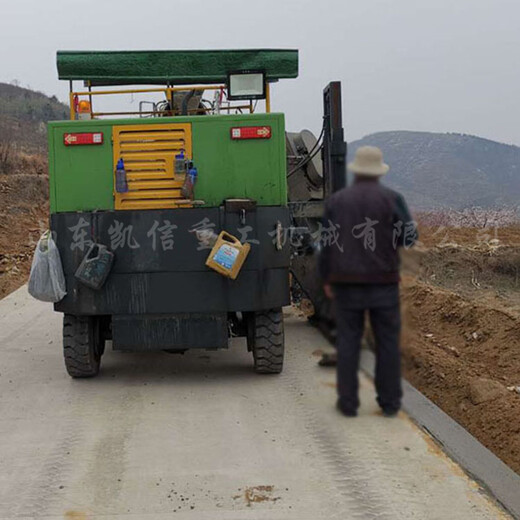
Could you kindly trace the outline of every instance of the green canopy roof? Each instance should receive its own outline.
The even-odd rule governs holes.
[[[264,70],[268,81],[276,81],[282,78],[296,78],[298,74],[298,51],[278,49],[250,49],[242,50],[130,51],[57,51],[57,64],[59,79],[72,80],[88,80],[94,85],[129,84],[164,84],[169,83],[176,85],[202,83],[226,83],[228,72],[246,70]]]

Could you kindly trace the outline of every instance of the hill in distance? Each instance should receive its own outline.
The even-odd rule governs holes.
[[[50,97],[42,93],[10,84],[0,82],[0,143],[8,143],[28,152],[45,153],[47,145],[46,134],[46,122],[50,120],[60,120],[68,118],[68,107],[62,103],[54,96]]]
[[[520,147],[505,144],[465,134],[416,132],[410,131],[389,131],[369,135],[360,140],[349,143],[348,155],[351,161],[357,148],[364,145],[378,146],[383,152],[385,161],[389,164],[391,169],[383,182],[390,187],[399,191],[404,195],[412,209],[425,210],[447,208],[462,209],[475,206],[486,208],[509,206],[519,206],[520,196]]]

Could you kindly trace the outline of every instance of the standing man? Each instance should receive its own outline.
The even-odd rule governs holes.
[[[399,342],[400,326],[399,289],[399,246],[411,247],[417,239],[417,229],[402,195],[380,184],[379,179],[388,172],[389,166],[384,163],[381,149],[366,145],[358,149],[353,162],[347,168],[355,175],[353,184],[335,193],[326,203],[324,222],[326,226],[335,227],[338,239],[323,248],[320,258],[320,269],[326,295],[335,300],[337,327],[337,352],[338,408],[345,416],[355,417],[359,406],[358,387],[358,370],[365,311],[368,311],[376,345],[376,360],[375,383],[378,403],[386,417],[395,416],[400,408],[402,394],[401,383]]]

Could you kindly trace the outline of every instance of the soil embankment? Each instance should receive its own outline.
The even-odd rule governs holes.
[[[404,375],[410,382],[468,430],[513,469],[520,474],[520,304],[518,271],[520,267],[520,228],[511,227],[502,231],[498,229],[496,237],[486,242],[474,242],[477,230],[454,230],[450,241],[441,245],[433,245],[430,231],[423,232],[423,241],[430,246],[411,254],[405,264],[415,266],[415,273],[405,268],[402,291],[404,326],[403,335],[403,361]]]
[[[40,235],[48,226],[48,178],[46,172],[46,161],[40,156],[26,156],[22,158],[25,164],[24,173],[16,172],[0,175],[0,298],[13,291],[27,280],[30,270],[34,248]]]

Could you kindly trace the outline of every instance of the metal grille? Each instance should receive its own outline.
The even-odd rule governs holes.
[[[181,189],[184,179],[184,175],[176,175],[174,168],[175,155],[183,149],[186,157],[192,158],[191,124],[154,124],[113,126],[114,172],[119,158],[123,159],[127,176],[129,191],[125,193],[114,193],[115,199],[115,208],[120,210],[173,208],[191,206],[190,201],[182,198]]]

